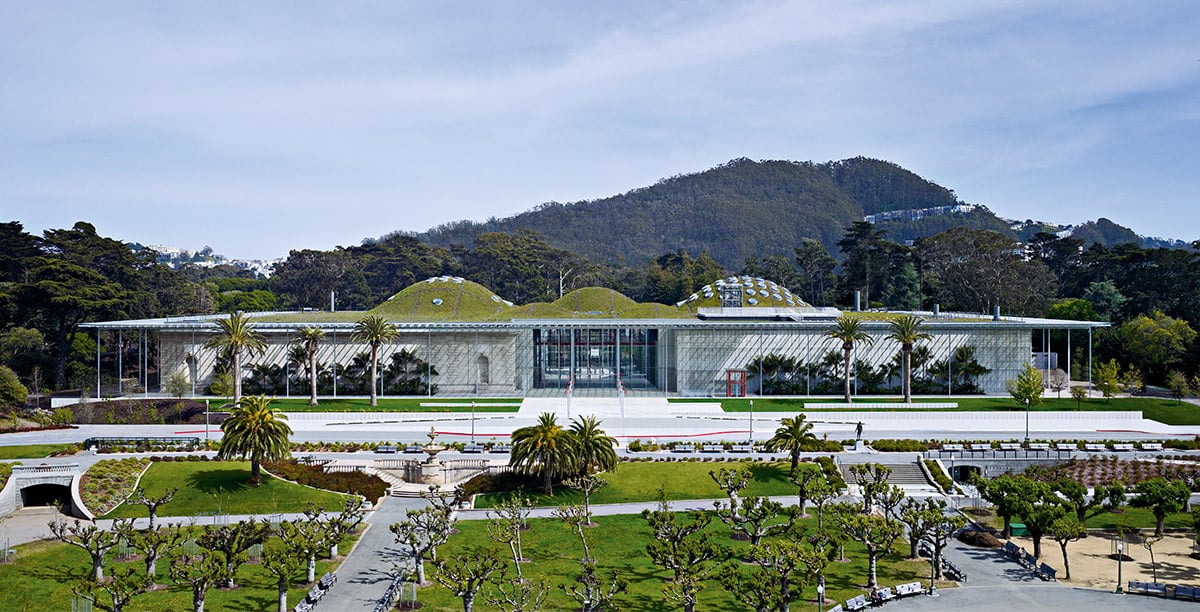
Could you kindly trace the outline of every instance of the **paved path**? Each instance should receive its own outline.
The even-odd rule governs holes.
[[[389,531],[389,525],[405,520],[405,510],[421,508],[427,504],[426,500],[414,498],[387,497],[365,520],[368,526],[353,550],[347,556],[337,572],[338,582],[321,601],[319,608],[322,612],[371,611],[384,595],[391,581],[392,565],[404,563],[408,555],[395,543],[394,535]]]

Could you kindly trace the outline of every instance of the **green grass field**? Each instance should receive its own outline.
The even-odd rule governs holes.
[[[1086,520],[1086,527],[1092,529],[1115,530],[1118,526],[1129,529],[1155,529],[1156,521],[1152,513],[1149,509],[1124,506],[1120,514],[1104,513]],[[1164,526],[1168,529],[1192,529],[1192,523],[1190,514],[1182,512],[1168,515]],[[999,530],[1003,528],[1003,521],[986,508],[986,512],[981,514],[967,513],[975,520],[986,526]],[[1014,522],[1020,522],[1020,518],[1013,518]]]
[[[272,401],[271,407],[289,412],[470,412],[472,398],[444,398],[435,396],[431,398],[379,398],[377,407],[371,407],[369,399],[363,398],[343,399],[321,398],[317,407],[308,406],[308,397],[277,398]],[[474,400],[476,404],[475,412],[516,412],[519,406],[497,406],[493,404],[519,404],[522,398],[482,398]],[[454,406],[422,406],[423,403],[446,404],[458,404]]]
[[[345,498],[342,494],[317,490],[266,476],[258,487],[249,486],[249,462],[155,462],[147,471],[140,483],[150,497],[160,496],[168,487],[177,487],[179,491],[173,501],[160,507],[158,514],[162,516],[195,516],[202,512],[216,512],[220,514],[265,514],[302,512],[309,501],[328,509],[340,509]],[[140,504],[124,503],[102,518],[140,518],[149,516],[146,507]]]
[[[16,562],[0,565],[0,580],[5,586],[0,592],[0,609],[9,612],[39,612],[47,610],[71,610],[72,586],[88,576],[91,564],[88,555],[79,548],[58,542],[37,542],[16,547]],[[257,564],[246,564],[238,570],[236,583],[241,587],[231,591],[217,588],[209,589],[205,609],[211,612],[243,612],[249,610],[275,610],[277,603],[277,591],[273,578]],[[187,585],[172,585],[167,589],[141,594],[133,599],[127,610],[168,611],[191,610],[191,591]],[[289,589],[289,604],[297,604],[309,588],[300,584]],[[317,576],[336,568],[335,563],[327,560],[318,560]],[[166,561],[158,564],[159,582],[169,583]],[[341,551],[347,551],[357,535],[343,540]],[[132,561],[128,565],[143,569],[141,561]],[[106,561],[106,572],[115,566],[113,561]]]
[[[1200,407],[1169,399],[1142,397],[1133,398],[1091,399],[1078,402],[1070,398],[1046,398],[1041,405],[1032,407],[1032,411],[1141,411],[1145,417],[1171,425],[1200,425]],[[843,408],[805,409],[805,403],[842,403],[840,398],[761,398],[670,399],[674,403],[702,402],[707,403],[720,402],[725,412],[748,412],[753,400],[755,412],[834,411],[906,411],[911,409],[899,408],[856,408],[854,404],[845,404]],[[962,412],[983,411],[1021,411],[1026,409],[1009,397],[916,397],[913,402],[958,402],[958,408],[941,410]],[[900,403],[901,399],[864,396],[857,399],[858,403]]]
[[[629,582],[629,591],[618,598],[621,609],[655,612],[680,609],[664,600],[662,591],[669,573],[653,565],[644,549],[651,535],[646,521],[637,515],[595,517],[596,526],[590,529],[592,551],[603,573],[614,569]],[[552,589],[543,609],[570,610],[579,607],[559,590],[559,585],[573,585],[583,549],[577,535],[560,521],[553,519],[534,519],[522,536],[524,556],[530,560],[521,566],[525,577],[547,577]],[[849,562],[832,562],[826,567],[827,597],[841,601],[861,593],[867,577],[867,563],[862,548],[856,544],[849,544],[846,552]],[[514,575],[507,546],[502,547],[486,537],[484,521],[459,522],[460,532],[437,552],[442,560],[477,547],[493,550],[508,561],[509,575]],[[881,560],[877,571],[882,585],[892,585],[928,578],[928,562],[911,562],[900,559],[908,545],[898,542],[895,553]],[[716,580],[709,580],[700,595],[699,610],[745,610]],[[422,590],[419,598],[424,610],[457,611],[462,609],[461,601],[439,584]],[[731,539],[727,526],[715,520],[707,528],[717,543],[735,551],[746,550],[748,543]],[[814,586],[804,588],[792,610],[816,610]],[[481,597],[476,602],[476,610],[496,610]],[[436,571],[430,563],[427,568],[431,581]]]
[[[74,445],[70,444],[45,444],[41,445],[28,445],[0,446],[0,460],[6,460],[32,458],[44,458],[49,456],[53,453],[69,448]]]
[[[788,478],[790,462],[747,462],[622,462],[615,471],[602,475],[610,483],[591,497],[591,504],[602,504],[657,500],[660,486],[666,499],[673,500],[725,498],[724,494],[708,474],[721,468],[748,468],[751,473],[751,481],[741,496],[775,496],[796,494],[796,488]],[[556,506],[567,503],[582,503],[582,494],[563,486],[556,486],[554,495],[549,497],[528,491],[536,506]],[[480,495],[476,499],[476,507],[483,508],[493,507],[508,496],[507,494]],[[801,463],[803,469],[820,469],[813,463]]]

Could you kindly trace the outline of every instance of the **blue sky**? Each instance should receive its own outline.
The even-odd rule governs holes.
[[[0,220],[19,220],[34,233],[88,219],[101,233],[125,240],[197,248],[207,245],[231,257],[272,258],[295,248],[332,248],[396,230],[422,230],[448,221],[508,216],[549,200],[564,202],[608,196],[740,157],[822,161],[863,155],[894,161],[1004,216],[1071,223],[1104,216],[1144,234],[1192,240],[1200,233],[1200,3],[1188,1],[1081,2],[957,0],[786,2],[391,2],[0,2]]]

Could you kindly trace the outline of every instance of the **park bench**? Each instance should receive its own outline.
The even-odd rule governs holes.
[[[845,602],[845,609],[849,612],[855,612],[866,609],[870,604],[866,596],[861,594]]]
[[[1153,443],[1145,442],[1140,444],[1142,450],[1147,451],[1162,451],[1164,446],[1160,443]]]
[[[688,444],[681,444],[674,446],[671,450],[672,453],[692,453],[696,450],[692,445]]]
[[[1084,447],[1086,451],[1093,452],[1103,452],[1107,450],[1106,444],[1100,443],[1085,443]]]
[[[1011,558],[1016,559],[1019,554],[1021,550],[1015,543],[1010,541],[1004,544],[1002,550]]]
[[[1174,590],[1174,597],[1177,599],[1183,599],[1191,601],[1200,601],[1200,588],[1181,585],[1177,585]]]
[[[1117,452],[1132,452],[1134,449],[1134,445],[1130,443],[1117,443],[1113,445],[1113,450]]]
[[[843,612],[843,606],[840,604],[828,609],[827,612]]]
[[[919,582],[912,582],[910,583],[903,584],[895,586],[895,591],[898,597],[907,597],[907,596],[923,594],[924,590],[922,584]]]
[[[947,443],[942,445],[940,451],[945,452],[962,452],[964,448],[963,444],[953,443]]]
[[[1127,592],[1134,594],[1152,595],[1161,596],[1166,596],[1166,585],[1163,583],[1154,583],[1129,580],[1127,586]]]
[[[323,588],[318,584],[312,587],[306,596],[307,602],[316,605],[324,595],[327,590]]]
[[[374,452],[380,454],[394,454],[398,452],[398,448],[396,446],[388,445],[381,445],[377,446]]]
[[[707,453],[718,453],[723,452],[724,449],[722,445],[718,444],[707,444],[702,447],[702,452]]]
[[[972,453],[981,452],[985,452],[993,450],[990,443],[972,443],[967,445],[967,450]]]
[[[882,604],[897,598],[897,596],[889,586],[876,591],[876,605],[882,605]]]
[[[338,580],[336,574],[330,572],[326,572],[319,581],[318,584],[322,589],[327,590]]]
[[[1027,552],[1022,549],[1021,551],[1022,555],[1020,562],[1025,566],[1035,571],[1037,570],[1038,564],[1037,560],[1032,554]]]
[[[490,452],[495,453],[510,453],[512,447],[508,444],[498,444],[493,446]]]
[[[743,444],[739,445],[733,445],[730,452],[745,453],[750,453],[755,451],[753,445],[747,444]]]
[[[1028,446],[1029,450],[1034,451],[1049,451],[1050,447],[1049,443],[1030,443]]]
[[[294,612],[311,612],[313,609],[313,605],[305,600],[301,600],[303,601],[298,602],[293,609]]]
[[[404,452],[405,453],[415,454],[424,452],[423,447],[419,445],[413,444],[414,445],[409,445],[405,447]]]
[[[1021,445],[1018,443],[1000,443],[999,447],[1001,451],[1012,452],[1023,450],[1022,449]]]
[[[462,452],[474,454],[483,453],[485,449],[482,445],[475,444],[471,444],[463,447]]]
[[[1042,563],[1037,570],[1038,575],[1044,580],[1056,581],[1056,569],[1044,563]]]

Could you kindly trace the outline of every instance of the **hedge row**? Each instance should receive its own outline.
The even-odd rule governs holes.
[[[387,493],[389,487],[388,483],[377,476],[356,471],[346,472],[325,472],[320,465],[301,464],[294,461],[264,462],[263,467],[271,473],[285,479],[316,488],[362,496],[370,501],[377,501]]]

